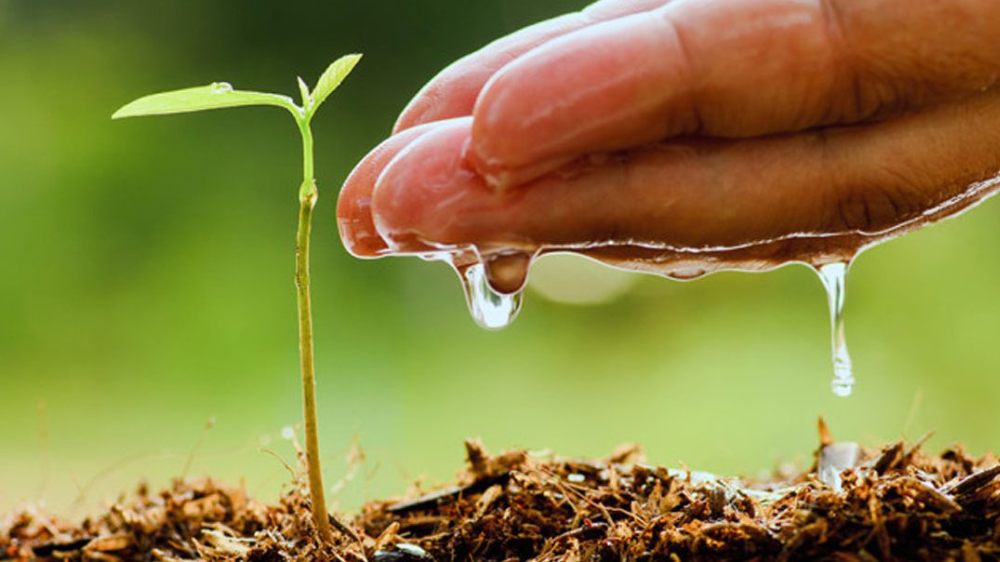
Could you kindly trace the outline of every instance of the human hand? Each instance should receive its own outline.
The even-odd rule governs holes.
[[[992,0],[633,0],[603,0],[583,11],[524,29],[456,62],[428,84],[400,116],[394,135],[360,162],[343,189],[338,212],[342,236],[350,252],[363,257],[469,246],[573,249],[616,264],[636,260],[664,264],[697,253],[713,255],[714,267],[763,267],[784,259],[827,260],[848,258],[862,246],[961,210],[995,192],[1000,158],[1000,4]]]

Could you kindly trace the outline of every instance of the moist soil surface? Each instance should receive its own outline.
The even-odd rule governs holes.
[[[74,525],[29,509],[0,518],[0,560],[85,560],[238,561],[327,560],[396,562],[435,561],[713,561],[720,560],[781,561],[1000,560],[1000,465],[994,455],[974,459],[955,446],[937,455],[923,453],[919,445],[895,443],[874,451],[849,443],[833,443],[821,423],[821,444],[810,470],[792,474],[779,472],[764,480],[738,479],[645,465],[637,447],[625,447],[598,461],[569,460],[517,451],[491,456],[477,442],[467,442],[468,464],[454,484],[426,495],[368,503],[356,517],[336,519],[337,537],[333,544],[320,544],[314,539],[307,492],[299,485],[293,486],[277,505],[265,505],[247,497],[244,491],[207,481],[181,482],[155,493],[143,487],[102,514]]]

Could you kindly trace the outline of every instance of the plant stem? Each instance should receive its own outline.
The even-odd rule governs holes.
[[[299,195],[300,204],[296,248],[296,271],[295,278],[297,293],[299,328],[299,338],[307,469],[314,524],[321,541],[328,542],[332,539],[332,532],[326,505],[319,451],[317,411],[315,383],[315,369],[310,280],[310,247],[312,215],[318,198],[318,190],[314,179],[313,164],[313,139],[308,119],[304,117],[298,120],[303,145],[304,176]]]

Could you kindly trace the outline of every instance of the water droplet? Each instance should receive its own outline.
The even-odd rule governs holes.
[[[481,263],[476,263],[459,271],[464,287],[467,303],[471,314],[476,323],[485,329],[498,330],[506,327],[511,324],[518,314],[521,308],[523,300],[523,288],[509,294],[499,292],[492,287],[488,279],[485,266]]]
[[[846,276],[849,266],[847,262],[836,262],[819,267],[817,271],[826,289],[828,295],[831,319],[832,337],[833,365],[834,375],[832,383],[832,390],[837,396],[846,397],[851,394],[855,383],[852,364],[846,341],[844,314],[844,309],[846,293]]]
[[[224,82],[216,82],[212,84],[212,93],[224,93],[233,91],[233,87],[230,83]]]
[[[842,443],[835,443],[822,447],[818,461],[817,472],[820,480],[838,492],[842,491],[842,481],[841,474],[846,470],[853,469],[857,467],[861,459],[861,448],[857,443],[846,442]]]
[[[500,254],[496,254],[483,257],[486,277],[490,285],[495,291],[506,294],[516,293],[522,290],[527,281],[528,273],[533,260],[532,255],[522,252],[511,252]]]
[[[692,281],[704,277],[708,272],[705,268],[687,265],[680,267],[671,266],[666,275],[670,278],[677,281]]]

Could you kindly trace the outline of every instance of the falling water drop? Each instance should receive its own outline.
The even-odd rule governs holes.
[[[493,330],[498,330],[506,327],[512,323],[519,313],[523,300],[523,288],[508,294],[499,292],[492,287],[489,281],[484,264],[477,263],[460,270],[468,306],[471,314],[476,323],[483,328]]]
[[[849,264],[844,262],[836,262],[819,267],[817,271],[826,289],[828,295],[831,318],[833,361],[834,376],[832,382],[832,390],[837,396],[846,397],[851,394],[855,382],[851,360],[846,341],[844,314],[846,276]]]

